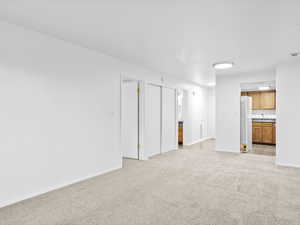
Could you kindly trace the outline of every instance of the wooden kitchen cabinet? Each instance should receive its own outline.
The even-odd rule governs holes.
[[[181,124],[179,124],[178,129],[178,144],[183,145],[183,125]]]
[[[275,123],[258,122],[254,122],[253,124],[252,122],[252,137],[253,143],[274,144],[276,144],[276,137],[274,131]]]
[[[267,144],[272,144],[273,142],[273,124],[271,123],[261,123],[262,125],[262,143]]]
[[[253,110],[257,110],[261,109],[261,92],[248,92],[248,96],[251,97],[252,97],[252,108]]]
[[[253,123],[252,130],[252,137],[253,143],[261,143],[262,141],[262,128],[259,123]]]
[[[277,124],[273,123],[273,137],[272,144],[274,144],[275,146],[276,142],[276,125]]]
[[[276,91],[272,90],[273,91],[261,91],[243,92],[242,91],[241,96],[247,96],[252,97],[252,109],[255,110],[263,110],[276,109]]]
[[[261,109],[275,109],[276,107],[276,92],[274,91],[263,91],[265,92],[261,92]]]

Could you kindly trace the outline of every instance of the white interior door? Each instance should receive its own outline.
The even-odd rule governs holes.
[[[138,146],[139,142],[138,137],[139,133],[138,128],[139,114],[138,101],[139,103],[138,94],[138,81],[123,81],[122,90],[122,143],[123,157],[128,158],[139,159],[138,150]]]
[[[147,156],[150,157],[154,155],[162,153],[161,152],[161,87],[149,84],[148,86],[147,84],[146,105],[145,116],[146,122],[145,120],[146,127],[145,136],[146,134],[145,142],[146,146],[145,148]]]
[[[176,120],[177,122],[176,115],[176,93],[175,89],[167,88],[164,87],[162,90],[162,152],[166,152],[177,149],[177,139],[176,135],[177,133],[176,131],[177,127]]]

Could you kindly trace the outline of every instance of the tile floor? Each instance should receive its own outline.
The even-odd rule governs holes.
[[[274,145],[265,145],[257,144],[253,144],[253,149],[252,153],[255,154],[261,155],[274,156],[276,155],[276,146]]]

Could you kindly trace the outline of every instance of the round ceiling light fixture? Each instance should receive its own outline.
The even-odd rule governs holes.
[[[300,53],[298,52],[294,52],[290,54],[290,55],[294,57],[299,56]]]
[[[210,82],[206,84],[208,85],[207,86],[211,87],[216,86],[216,83],[214,82]]]
[[[218,62],[213,64],[213,67],[216,69],[228,69],[233,67],[234,63],[233,62],[229,62],[225,61],[227,62],[223,61],[225,62]]]

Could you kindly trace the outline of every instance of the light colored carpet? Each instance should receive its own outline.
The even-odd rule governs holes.
[[[251,154],[218,153],[213,151],[215,142],[210,140],[184,149],[157,156],[147,161],[126,160],[124,168],[41,196],[4,208],[0,209],[0,225],[7,225],[238,225],[300,225],[300,170],[275,166],[275,157]]]

